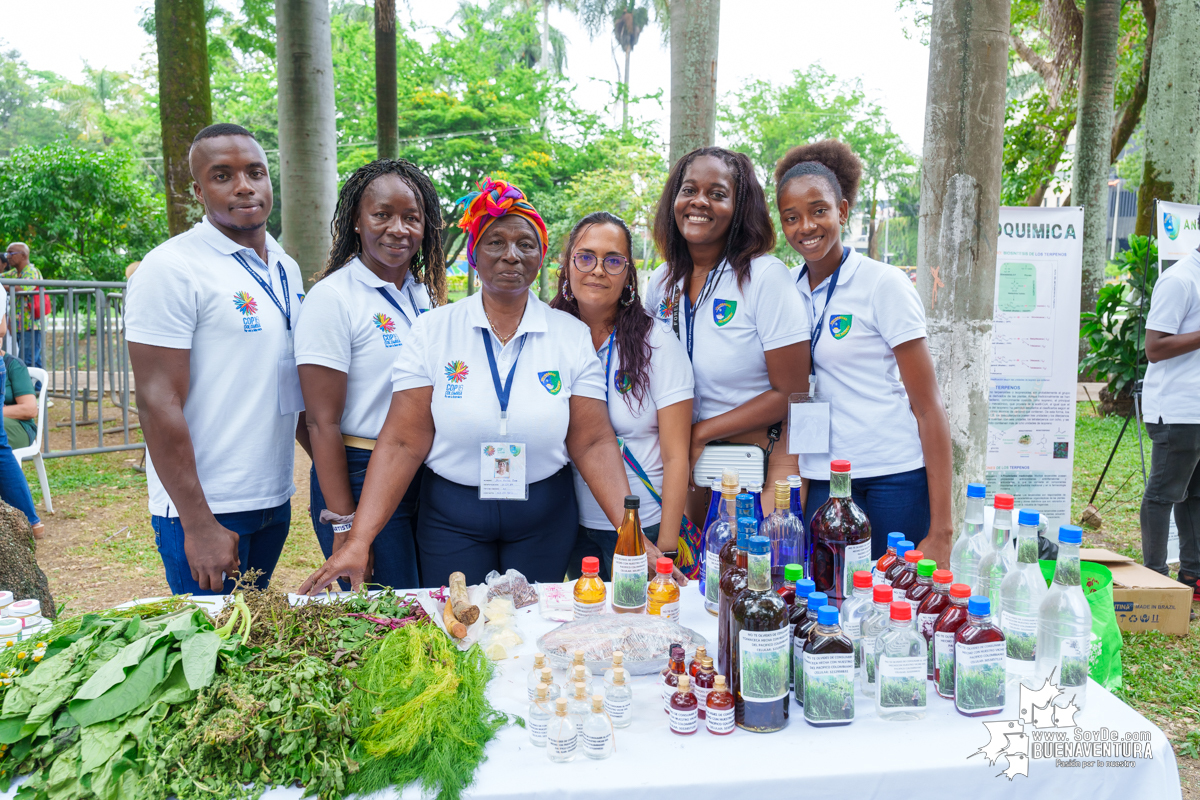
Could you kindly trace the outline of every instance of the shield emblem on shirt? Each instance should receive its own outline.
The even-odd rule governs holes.
[[[843,338],[849,333],[852,323],[852,315],[832,315],[829,321],[829,328],[832,335],[835,339],[839,339]]]
[[[551,395],[557,395],[561,391],[562,385],[560,375],[558,371],[546,371],[538,373],[540,383],[542,384]]]
[[[732,320],[736,311],[737,301],[729,300],[714,299],[713,306],[713,314],[715,323],[719,327],[723,326]]]

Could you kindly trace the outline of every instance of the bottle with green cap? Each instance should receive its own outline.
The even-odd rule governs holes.
[[[905,593],[905,599],[912,607],[914,618],[921,603],[932,591],[933,587],[932,575],[937,568],[936,562],[931,559],[924,558],[917,562],[917,574],[916,583]]]
[[[784,565],[784,578],[782,586],[776,591],[784,600],[790,609],[794,605],[796,590],[796,581],[800,580],[803,576],[803,569],[801,565],[792,563]]]
[[[1040,515],[1037,510],[1021,509],[1018,514],[1016,563],[1001,583],[1001,627],[1005,636],[1007,651],[1006,666],[1009,684],[1008,691],[1015,697],[1022,683],[1034,689],[1038,688],[1034,681],[1038,616],[1040,605],[1048,590],[1038,563],[1038,530]]]
[[[790,632],[787,603],[773,590],[771,576],[771,542],[766,536],[749,536],[746,566],[747,584],[734,601],[730,610],[731,676],[735,699],[735,721],[740,728],[757,732],[772,732],[786,727],[788,720],[788,647]]]
[[[1081,527],[1063,524],[1059,529],[1059,549],[1053,582],[1040,605],[1036,649],[1035,673],[1037,686],[1052,675],[1062,691],[1062,704],[1073,702],[1080,710],[1085,707],[1092,625],[1091,609],[1082,591],[1079,552],[1082,536]]]
[[[978,584],[973,588],[974,594],[989,598],[993,624],[1000,628],[1002,624],[1002,614],[1000,588],[1004,578],[1015,567],[1015,551],[1011,538],[1012,520],[1014,499],[1012,495],[997,493],[994,498],[995,512],[992,534],[992,549],[985,555],[980,563]]]

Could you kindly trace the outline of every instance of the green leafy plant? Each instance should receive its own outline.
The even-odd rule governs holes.
[[[1133,384],[1144,371],[1145,318],[1150,309],[1150,297],[1158,276],[1156,240],[1152,237],[1130,235],[1130,250],[1120,254],[1117,263],[1120,269],[1120,276],[1117,282],[1105,285],[1100,290],[1095,312],[1082,312],[1081,336],[1088,341],[1088,352],[1080,363],[1081,369],[1107,376],[1107,389],[1114,396],[1131,390]],[[1146,302],[1142,305],[1143,275],[1148,266],[1145,278]]]

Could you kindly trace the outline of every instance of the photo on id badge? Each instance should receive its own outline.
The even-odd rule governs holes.
[[[479,499],[516,500],[528,500],[528,489],[526,481],[526,452],[524,443],[502,442],[484,442],[481,446],[481,465]]]

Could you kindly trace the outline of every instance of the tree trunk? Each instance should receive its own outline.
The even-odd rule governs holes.
[[[1114,115],[1114,88],[1122,0],[1088,0],[1083,10],[1083,38],[1071,196],[1073,203],[1084,206],[1082,287],[1080,301],[1080,311],[1094,311],[1099,289],[1104,283],[1107,260],[1108,184]],[[1081,339],[1080,346],[1086,353],[1086,341]]]
[[[398,124],[396,11],[395,0],[375,0],[375,62],[377,141],[377,154],[380,159],[396,159],[398,152]]]
[[[35,557],[36,545],[29,522],[24,513],[0,501],[0,590],[11,592],[15,599],[36,599],[40,602],[43,616],[52,620],[56,618],[56,608],[46,576],[38,565]]]
[[[1118,111],[1117,115],[1119,119],[1115,126],[1110,155],[1110,162],[1115,163],[1140,120],[1148,90],[1153,50],[1154,34],[1156,22],[1156,0],[1140,0],[1147,29],[1142,65],[1137,82],[1132,94]]]
[[[670,164],[694,149],[715,144],[715,136],[718,37],[720,13],[720,0],[670,0],[671,103],[670,108]]]
[[[550,37],[549,14],[550,0],[542,0],[542,23],[541,34],[540,67],[543,72],[549,72],[550,68]]]
[[[281,172],[282,218],[282,246],[299,264],[306,286],[311,286],[317,272],[324,266],[332,241],[330,224],[334,213],[337,191],[337,168],[335,110],[329,9],[327,0],[276,0],[279,139]]]
[[[1195,203],[1200,175],[1197,164],[1200,156],[1200,61],[1196,54],[1200,52],[1200,0],[1158,0],[1149,88],[1143,117],[1145,136],[1144,172],[1138,195],[1138,207],[1135,234],[1154,235],[1156,230],[1154,200]]]
[[[630,87],[630,76],[631,54],[632,48],[630,47],[625,49],[625,64],[623,84],[624,88],[623,95],[623,114],[622,129],[628,128],[628,111]]]
[[[941,391],[947,406],[952,438],[954,516],[961,519],[968,482],[983,480],[986,474],[989,380],[999,202],[1001,183],[1010,0],[934,0],[932,7],[930,49],[919,224],[917,287],[926,306],[929,341]]]
[[[877,234],[878,230],[877,225],[877,186],[872,186],[869,216],[868,239],[868,257],[875,260],[879,260]]]
[[[190,228],[202,212],[193,197],[188,155],[195,134],[212,123],[204,0],[155,0],[156,37],[159,73],[159,102],[169,234],[174,236]]]

